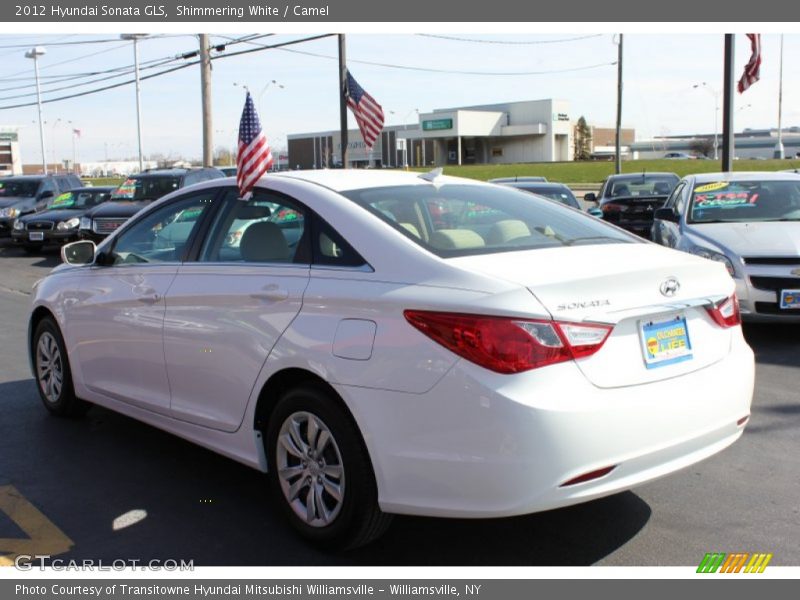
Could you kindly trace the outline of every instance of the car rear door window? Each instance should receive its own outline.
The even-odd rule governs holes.
[[[307,247],[306,224],[307,226],[306,209],[293,200],[283,195],[259,189],[248,201],[238,199],[238,193],[232,189],[228,194],[223,208],[216,217],[199,258],[201,262],[280,263],[310,263],[310,254]]]

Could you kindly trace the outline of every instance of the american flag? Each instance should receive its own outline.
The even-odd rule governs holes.
[[[347,73],[345,93],[348,105],[355,117],[365,143],[371,150],[384,125],[384,114],[382,108],[373,97],[362,88],[351,75],[348,68]]]
[[[241,197],[245,197],[252,189],[256,182],[273,165],[273,157],[267,140],[261,128],[260,122],[251,96],[248,91],[240,122],[237,161],[237,183]]]
[[[744,72],[738,83],[738,92],[742,93],[760,78],[761,54],[761,43],[760,34],[746,34],[750,40],[752,53],[749,61],[745,66]]]

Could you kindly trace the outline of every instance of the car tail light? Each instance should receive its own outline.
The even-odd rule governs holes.
[[[719,302],[709,307],[705,308],[713,320],[720,326],[724,328],[732,327],[741,324],[741,319],[738,300],[735,294],[730,297]]]
[[[614,213],[623,211],[623,206],[618,204],[608,203],[601,206],[602,211],[605,213]]]
[[[549,320],[533,320],[504,317],[411,310],[405,310],[404,315],[410,324],[435,341],[460,356],[487,369],[504,374],[516,373],[591,355],[598,351],[610,334],[612,327],[604,325],[569,323]]]

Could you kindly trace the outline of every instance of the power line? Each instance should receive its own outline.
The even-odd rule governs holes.
[[[212,61],[235,56],[272,49],[279,49],[285,46],[312,41],[330,36],[335,34],[321,34],[315,36],[289,41],[267,46],[262,46],[241,51],[217,55],[212,57]],[[74,98],[81,97],[113,89],[134,83],[134,80],[127,80],[95,89],[64,96],[42,100],[42,104],[53,103]],[[200,60],[195,60],[139,78],[141,81],[158,77],[180,70],[199,64]],[[37,105],[36,101],[4,106],[0,106],[0,110],[6,110]]]
[[[508,45],[534,45],[564,43],[571,42],[595,38],[604,36],[602,34],[594,34],[575,37],[551,40],[510,41],[508,40],[491,40],[466,38],[433,34],[416,34],[416,36],[433,38],[452,41],[489,44]]]
[[[52,75],[40,75],[40,79],[51,79],[51,81],[43,82],[43,86],[55,85],[63,82],[86,77],[92,77],[117,72],[121,75],[133,72],[133,65],[127,65],[122,67],[116,67],[99,71],[80,73]],[[141,62],[140,69],[153,68],[153,66],[143,67],[141,65],[163,65],[170,61],[191,58],[198,54],[198,50],[193,50],[174,55]],[[272,36],[276,34],[251,34],[239,38],[221,37],[229,41],[225,44],[219,44],[215,46],[230,46],[251,40]],[[20,90],[34,88],[34,83],[22,85],[0,88],[0,92]],[[2,78],[8,81],[30,81],[35,79],[31,76],[17,79],[9,77]],[[8,96],[0,100],[26,96],[24,95]],[[45,90],[45,93],[57,91],[63,88]],[[94,80],[101,81],[105,79]]]
[[[576,67],[539,71],[515,71],[507,72],[485,71],[471,71],[440,69],[435,68],[393,64],[351,59],[348,62],[394,69],[447,74],[486,76],[522,76],[556,74],[588,70],[603,67],[617,65],[616,61],[600,63]],[[304,51],[281,48],[282,51],[315,57],[336,60],[338,57]]]

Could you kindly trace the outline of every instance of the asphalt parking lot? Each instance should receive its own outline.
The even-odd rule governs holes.
[[[32,257],[0,240],[0,560],[19,552],[49,554],[62,559],[194,560],[195,565],[470,565],[483,566],[594,565],[697,565],[706,552],[773,552],[772,565],[800,565],[800,326],[745,326],[745,333],[757,356],[757,384],[751,420],[743,437],[732,448],[679,473],[634,490],[583,505],[517,518],[481,521],[397,517],[388,533],[369,547],[342,554],[322,554],[296,538],[269,499],[264,475],[131,419],[96,407],[83,419],[65,420],[50,417],[41,406],[27,363],[25,341],[30,286],[59,261],[56,249]]]

